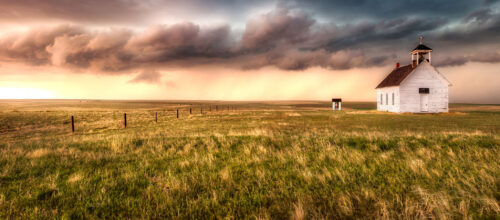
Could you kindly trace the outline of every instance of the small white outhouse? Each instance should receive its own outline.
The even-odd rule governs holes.
[[[341,110],[341,108],[342,100],[339,98],[333,98],[332,101],[332,108],[334,111],[337,110]]]
[[[451,84],[435,67],[431,65],[431,55],[432,49],[422,44],[423,38],[420,36],[420,43],[411,53],[411,65],[401,66],[397,63],[395,69],[376,87],[377,97],[377,110],[382,111],[386,111],[400,113],[406,112],[417,113],[431,113],[448,112],[449,97],[448,96],[448,88]]]

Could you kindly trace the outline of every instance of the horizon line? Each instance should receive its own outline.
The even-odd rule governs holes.
[[[286,100],[288,99],[278,100],[280,99],[274,100],[226,100],[204,99],[198,99],[200,100],[194,99],[84,99],[86,98],[80,99],[67,99],[63,98],[53,99],[46,99],[28,98],[23,99],[0,99],[0,102],[5,101],[51,101],[51,100],[55,101],[59,100],[63,101],[64,100],[69,101],[73,100],[78,101],[144,101],[167,102],[171,101],[192,102],[326,102],[331,103],[331,99],[325,100],[321,99],[309,99],[311,100],[303,99],[292,99]],[[484,103],[462,102],[449,102],[449,104],[463,104],[486,105],[500,105],[500,103]],[[351,103],[377,103],[377,101],[344,100],[343,98],[342,102]]]

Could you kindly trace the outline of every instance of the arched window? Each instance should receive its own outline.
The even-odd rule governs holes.
[[[392,105],[396,104],[395,103],[395,95],[396,94],[392,93]]]
[[[386,93],[386,105],[388,105],[388,93]]]
[[[383,105],[383,94],[380,94],[380,104]]]

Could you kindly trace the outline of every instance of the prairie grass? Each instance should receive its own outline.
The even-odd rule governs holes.
[[[381,113],[371,110],[373,103],[345,103],[346,111],[336,112],[328,110],[330,103],[314,102],[236,102],[84,101],[75,100],[61,101],[0,101],[0,218],[187,218],[248,218],[255,219],[368,218],[386,219],[401,218],[500,218],[500,112],[493,106],[452,105],[452,113],[434,115]],[[71,134],[70,115],[75,116],[76,133]],[[128,126],[123,128],[123,112],[127,112]],[[236,110],[220,110],[226,105],[235,106]],[[176,108],[181,108],[180,119],[176,119]],[[203,106],[205,114],[200,115],[199,106]],[[159,115],[158,124],[154,119],[156,111]],[[193,114],[189,115],[189,107],[193,108]],[[215,105],[222,106],[215,112]]]

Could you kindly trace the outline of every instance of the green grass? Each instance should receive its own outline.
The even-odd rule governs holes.
[[[500,218],[500,112],[498,106],[453,105],[450,114],[399,114],[379,113],[369,109],[372,103],[345,103],[346,110],[341,112],[328,111],[329,104],[320,102],[229,102],[157,102],[87,101],[70,100],[66,101],[0,101],[0,218],[247,218],[277,219],[296,218]],[[238,107],[233,111],[207,112],[209,105],[229,105]],[[75,115],[77,132],[71,134],[70,116]],[[128,128],[123,128],[123,112],[128,116]],[[181,108],[181,119],[175,119],[175,108]],[[199,105],[204,105],[206,114],[200,115]],[[159,113],[159,123],[154,122],[155,111]],[[188,111],[189,106],[194,107],[192,116]]]

